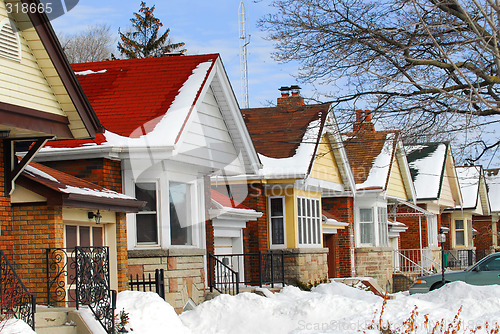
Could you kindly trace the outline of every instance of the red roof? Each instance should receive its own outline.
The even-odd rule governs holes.
[[[257,108],[243,109],[244,119],[255,146],[257,152],[271,158],[286,158],[294,156],[298,147],[301,143],[308,127],[315,120],[321,119],[321,128],[323,127],[330,107],[329,103],[324,104],[310,105],[281,106],[262,108]],[[321,138],[316,138],[318,143]],[[322,133],[320,128],[319,135]],[[316,143],[313,139],[312,143]]]
[[[160,116],[165,115],[184,84],[199,64],[212,61],[212,67],[219,55],[215,54],[207,55],[177,56],[154,58],[120,60],[73,64],[73,69],[86,95],[104,128],[109,131],[119,135],[129,137],[133,132],[142,127],[142,134],[149,133],[157,124],[161,118]],[[98,135],[95,140],[79,141],[49,142],[48,146],[57,147],[73,147],[92,142],[100,144],[105,141],[104,135]],[[195,103],[203,87],[198,87]],[[146,123],[148,128],[143,128]],[[172,129],[176,131],[181,129]]]
[[[248,207],[230,198],[215,190],[211,189],[211,198],[216,202],[225,207],[251,210]]]

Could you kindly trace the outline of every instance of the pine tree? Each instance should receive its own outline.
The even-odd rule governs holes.
[[[154,15],[155,6],[151,7],[147,7],[145,2],[141,2],[141,7],[138,13],[134,13],[135,18],[129,19],[132,23],[132,28],[130,32],[122,33],[119,29],[119,33],[121,41],[118,44],[118,49],[126,58],[147,58],[164,56],[169,53],[176,52],[183,53],[187,50],[181,49],[186,43],[170,43],[169,34],[171,29],[167,29],[159,38],[159,29],[164,25]]]

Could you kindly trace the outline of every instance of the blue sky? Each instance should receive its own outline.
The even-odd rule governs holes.
[[[189,54],[220,53],[234,91],[242,107],[240,81],[239,30],[238,13],[240,0],[187,0],[181,1],[158,0],[145,2],[149,6],[156,5],[155,14],[162,22],[165,28],[171,28],[170,36],[173,42],[185,42]],[[250,36],[250,43],[248,47],[248,70],[250,107],[260,107],[269,105],[269,102],[275,102],[279,94],[278,88],[285,85],[289,86],[297,83],[293,75],[297,74],[299,67],[295,64],[279,64],[270,57],[274,47],[271,42],[264,40],[265,35],[257,26],[257,20],[273,9],[269,6],[270,0],[244,0],[247,18],[247,32]],[[64,15],[51,22],[56,32],[69,35],[83,30],[90,25],[99,24],[107,24],[111,26],[111,30],[118,38],[118,28],[124,30],[132,25],[129,20],[140,7],[140,0],[80,0],[76,7]],[[301,85],[303,97],[308,97],[312,95],[312,90],[306,85]]]

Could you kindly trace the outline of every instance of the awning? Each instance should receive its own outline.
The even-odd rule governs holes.
[[[404,217],[405,216],[435,216],[435,213],[433,213],[418,206],[410,202],[409,202],[395,198],[390,198],[397,202],[397,204],[393,205],[394,207],[391,211],[390,216]],[[415,212],[398,212],[398,210],[397,209],[399,205],[403,205],[408,207],[414,211]]]

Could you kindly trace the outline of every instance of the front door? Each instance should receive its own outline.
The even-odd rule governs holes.
[[[337,277],[337,259],[336,259],[338,243],[337,240],[337,234],[323,234],[323,246],[329,249],[327,257],[328,271],[328,276],[329,278],[333,278]]]
[[[104,230],[102,226],[83,225],[69,225],[65,225],[65,247],[67,248],[68,258],[68,262],[66,274],[66,288],[67,290],[66,295],[69,306],[75,306],[76,295],[75,294],[75,284],[74,284],[76,276],[74,252],[75,247],[100,247],[104,246]]]

